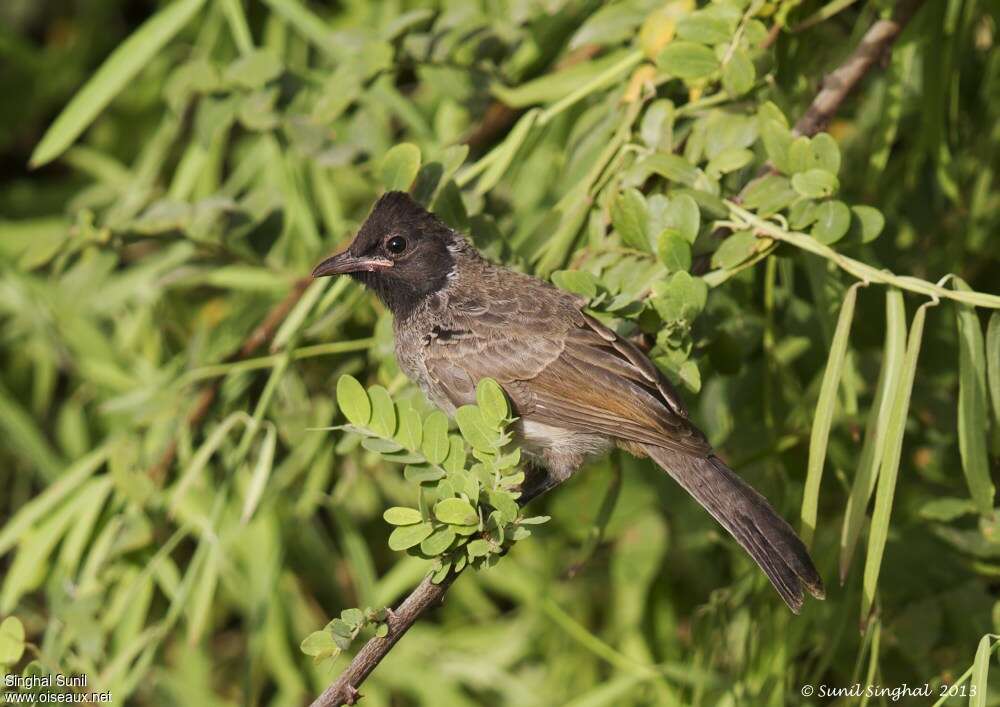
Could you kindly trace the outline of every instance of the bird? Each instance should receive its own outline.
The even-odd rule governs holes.
[[[392,314],[396,357],[401,370],[422,389],[429,401],[451,416],[459,406],[476,403],[476,385],[486,377],[498,382],[509,399],[514,417],[513,432],[526,455],[545,470],[543,488],[534,490],[533,496],[569,478],[590,458],[617,447],[639,457],[649,457],[710,513],[762,569],[786,605],[796,614],[802,609],[806,592],[821,600],[825,596],[822,580],[802,540],[761,494],[725,465],[690,418],[680,394],[637,346],[585,312],[586,300],[542,280],[490,262],[471,243],[404,192],[390,191],[379,197],[347,249],[323,260],[312,270],[312,277],[349,275],[374,293]]]

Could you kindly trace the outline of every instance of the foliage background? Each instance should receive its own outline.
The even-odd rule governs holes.
[[[555,280],[593,295],[594,309],[624,331],[643,331],[659,364],[686,387],[694,416],[726,458],[790,519],[811,513],[803,499],[810,453],[827,467],[816,510],[814,550],[829,596],[792,617],[747,557],[662,474],[645,462],[602,460],[537,504],[551,519],[492,569],[461,577],[443,607],[413,629],[364,686],[365,705],[811,704],[798,693],[802,684],[951,684],[972,664],[981,636],[1000,631],[999,554],[991,477],[1000,455],[1000,323],[947,302],[928,311],[898,469],[878,480],[883,522],[873,540],[866,529],[842,585],[838,581],[841,533],[881,368],[903,352],[886,353],[886,288],[873,284],[859,292],[842,376],[817,405],[841,301],[853,279],[824,259],[746,235],[720,241],[713,219],[740,220],[717,197],[734,197],[768,158],[790,175],[788,124],[803,114],[825,75],[843,60],[890,2],[718,2],[685,22],[695,3],[550,1],[409,3],[201,0],[8,0],[0,8],[0,86],[8,109],[0,113],[0,431],[1,614],[23,622],[30,646],[9,668],[81,673],[129,704],[300,704],[322,691],[346,661],[314,663],[298,645],[346,606],[392,606],[425,575],[428,564],[386,548],[385,507],[414,504],[416,491],[393,465],[339,433],[314,430],[340,422],[333,388],[343,372],[422,405],[393,363],[388,315],[353,284],[301,280],[315,262],[347,239],[380,191],[420,170],[414,192],[495,258],[544,276],[570,267],[594,275],[556,273]],[[785,213],[801,195],[879,208],[886,226],[876,240],[856,215],[847,235],[835,224],[814,236],[864,263],[933,282],[953,272],[979,293],[998,293],[1000,55],[994,48],[1000,4],[983,0],[935,0],[924,4],[896,46],[856,91],[806,157],[840,178],[778,183],[747,206],[758,216]],[[812,431],[825,415],[833,415],[827,455]],[[243,348],[277,305],[264,347]],[[975,678],[981,687],[992,643],[987,635]],[[712,286],[708,296],[684,274],[690,266]],[[906,294],[907,321],[926,297]],[[885,447],[901,439],[882,416]]]

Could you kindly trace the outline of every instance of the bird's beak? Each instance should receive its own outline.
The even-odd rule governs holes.
[[[370,272],[387,269],[393,267],[393,261],[389,259],[375,256],[354,256],[346,250],[320,262],[313,270],[311,275],[314,278],[359,272]]]

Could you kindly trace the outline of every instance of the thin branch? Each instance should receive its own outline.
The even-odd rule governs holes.
[[[373,637],[362,647],[336,681],[311,703],[311,707],[339,707],[343,705],[354,705],[361,696],[358,689],[361,684],[386,656],[395,644],[416,622],[427,610],[441,604],[445,594],[461,572],[450,572],[439,584],[433,584],[430,574],[413,590],[399,606],[389,613],[387,618],[388,632],[385,637]],[[525,487],[518,502],[522,508],[531,501],[555,486],[545,471],[541,468],[532,470],[531,483]]]
[[[896,6],[892,18],[876,21],[866,33],[857,47],[843,64],[825,78],[821,89],[806,112],[795,125],[794,132],[798,135],[812,136],[824,129],[853,88],[857,85],[875,63],[881,59],[892,45],[924,0],[901,0]]]
[[[893,19],[877,21],[865,35],[859,46],[848,58],[843,65],[828,76],[824,82],[823,87],[801,119],[795,124],[795,133],[802,135],[813,135],[822,130],[854,87],[892,44],[923,0],[902,0],[897,6]],[[458,575],[452,572],[439,584],[435,585],[426,577],[388,618],[389,632],[385,638],[374,637],[368,641],[338,678],[312,703],[311,707],[337,707],[355,704],[360,696],[358,688],[404,634],[428,609],[441,603],[448,589]],[[953,291],[942,291],[941,296],[955,298]],[[907,278],[893,277],[898,281],[914,286]],[[788,240],[769,233],[777,240]],[[530,500],[526,494],[522,504]]]
[[[948,299],[973,306],[995,309],[1000,309],[1000,296],[980,292],[956,290],[943,287],[941,283],[935,284],[915,277],[897,275],[887,270],[875,268],[867,264],[844,255],[808,235],[786,230],[769,221],[765,220],[729,201],[727,206],[734,218],[738,219],[756,232],[772,239],[788,243],[796,247],[824,258],[832,262],[861,281],[879,283],[931,297]]]
[[[849,94],[868,72],[890,49],[902,31],[925,0],[901,0],[897,4],[891,19],[878,20],[866,32],[858,46],[837,69],[826,76],[820,90],[806,111],[793,128],[793,135],[811,137],[822,131],[833,117]],[[733,200],[738,204],[752,186],[765,177],[777,173],[777,169],[767,162]],[[710,267],[710,255],[698,257],[692,268],[692,274],[704,275]],[[712,234],[712,238],[723,239],[730,231],[726,228],[718,228]]]

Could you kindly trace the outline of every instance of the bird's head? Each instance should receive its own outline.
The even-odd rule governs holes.
[[[377,201],[368,217],[347,249],[322,261],[312,271],[312,277],[319,277],[346,274],[358,280],[375,292],[386,305],[398,316],[407,312],[423,299],[445,287],[456,266],[456,257],[468,249],[466,240],[426,210],[404,192],[387,192]]]

